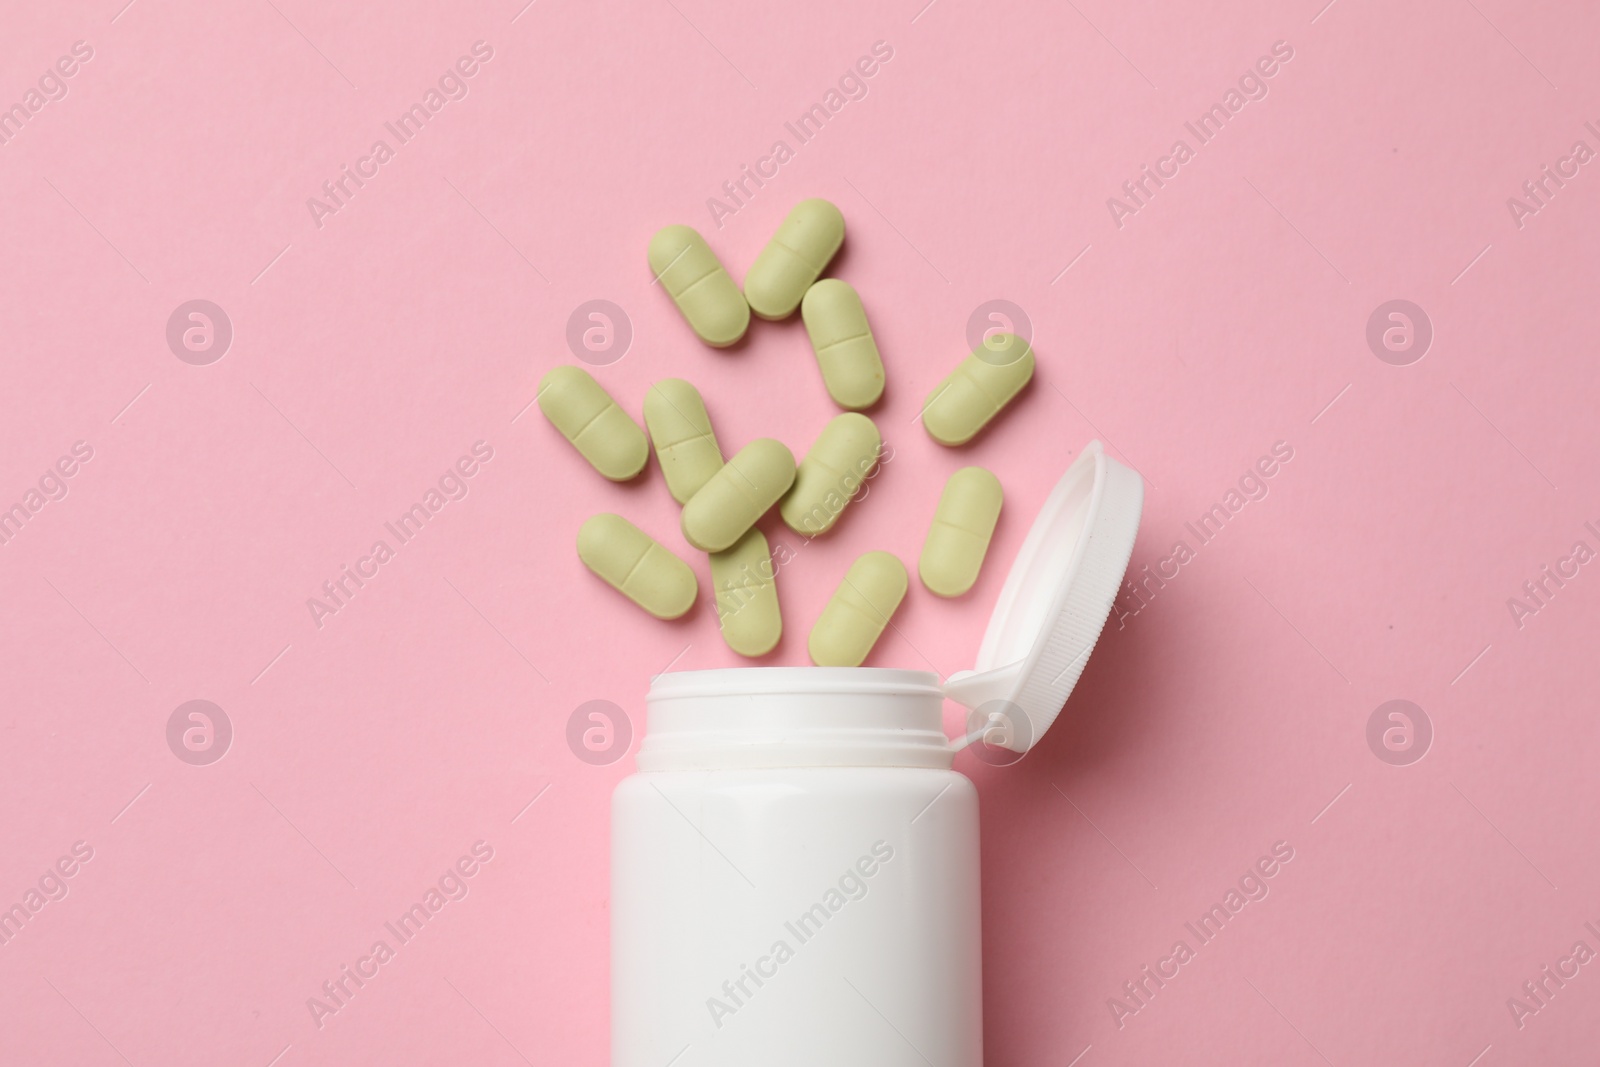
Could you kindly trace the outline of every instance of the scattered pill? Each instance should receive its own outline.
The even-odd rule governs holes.
[[[997,334],[986,343],[985,347],[970,354],[929,396],[921,416],[927,432],[937,441],[950,446],[963,444],[973,437],[1016,396],[1032,377],[1036,359],[1028,342],[1013,334]]]
[[[697,582],[689,565],[621,515],[605,513],[590,517],[580,529],[577,540],[579,557],[588,568],[649,613],[660,619],[676,619],[691,608],[697,596]]]
[[[829,395],[841,407],[854,410],[871,407],[882,394],[885,381],[884,368],[859,295],[849,283],[836,279],[824,279],[806,291],[802,305],[802,316]]]
[[[927,590],[941,597],[957,597],[969,591],[975,584],[1003,504],[1003,489],[996,475],[981,467],[973,466],[954,471],[945,484],[919,559],[919,575]]]
[[[644,419],[670,493],[680,505],[686,503],[723,464],[723,457],[716,441],[702,397],[692,384],[681,379],[669,378],[655,383],[647,393],[644,402]]]
[[[793,486],[778,507],[782,520],[796,532],[811,538],[830,529],[877,463],[881,450],[881,436],[871,418],[855,412],[847,412],[830,420],[798,467]]]
[[[553,368],[542,379],[537,396],[539,407],[546,417],[603,476],[614,481],[626,481],[638,475],[648,461],[649,447],[642,430],[589,373],[578,367],[564,365]]]
[[[775,570],[766,538],[759,529],[751,529],[726,551],[709,554],[710,568],[721,632],[727,645],[738,654],[753,658],[769,653],[777,644],[783,632],[775,581]]]
[[[726,347],[740,341],[747,329],[751,310],[743,295],[700,234],[689,226],[670,225],[657,232],[649,244],[648,261],[652,272],[675,302],[689,325],[704,342],[714,347]]]
[[[790,212],[758,256],[745,278],[744,293],[751,310],[763,319],[778,320],[793,314],[803,297],[837,252],[844,238],[845,222],[838,208],[824,199],[814,198],[801,201]]]
[[[792,455],[784,445],[770,438],[762,438],[752,442],[733,457],[684,505],[682,512],[682,530],[689,543],[705,552],[720,552],[730,547],[771,508],[793,483],[796,469]]]
[[[851,566],[812,629],[808,640],[808,650],[813,663],[819,666],[859,666],[868,656],[908,589],[908,576],[905,568],[898,558],[888,552],[871,551],[858,558]]]

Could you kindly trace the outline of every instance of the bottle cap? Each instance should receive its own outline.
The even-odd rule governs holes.
[[[1143,504],[1143,482],[1136,472],[1109,458],[1099,440],[1092,441],[1066,471],[1041,508],[1006,579],[979,650],[974,670],[957,672],[944,682],[945,696],[976,711],[972,731],[953,743],[959,749],[978,739],[1021,753],[1030,749],[1056,719],[1077,682],[1108,617],[1130,559]]]

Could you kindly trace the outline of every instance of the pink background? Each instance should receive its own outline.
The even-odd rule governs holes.
[[[1506,1002],[1581,939],[1600,950],[1594,702],[1600,577],[1585,565],[1535,616],[1514,620],[1506,602],[1581,540],[1600,550],[1600,420],[1592,349],[1600,175],[1592,164],[1519,228],[1505,202],[1581,139],[1600,150],[1600,69],[1592,61],[1600,15],[1583,3],[799,4],[315,4],[309,0],[10,5],[0,37],[0,102],[20,101],[56,59],[84,40],[94,51],[66,85],[0,149],[0,505],[18,503],[75,441],[94,456],[0,550],[0,904],[21,900],[75,843],[94,850],[65,886],[0,949],[0,1061],[6,1064],[600,1063],[606,1057],[608,792],[633,761],[591,767],[568,750],[568,715],[585,700],[609,700],[643,727],[642,696],[650,673],[738,662],[719,640],[702,560],[677,533],[675,507],[653,465],[632,485],[599,479],[530,408],[538,376],[572,360],[565,323],[579,304],[617,302],[635,336],[623,358],[594,372],[631,413],[650,382],[679,374],[702,386],[723,444],[772,434],[802,452],[832,411],[798,323],[758,324],[731,352],[709,351],[689,334],[645,267],[647,238],[659,225],[688,221],[704,232],[738,279],[793,201],[819,194],[848,218],[849,240],[833,270],[862,291],[891,384],[876,417],[896,451],[836,534],[811,545],[780,576],[787,635],[771,663],[803,663],[805,631],[849,560],[868,547],[914,560],[943,476],[981,462],[1004,482],[1007,507],[981,584],[964,601],[937,601],[916,585],[871,663],[942,672],[968,667],[1005,570],[1046,490],[1086,441],[1099,437],[1149,480],[1135,570],[1167,558],[1185,530],[1279,440],[1294,449],[1261,500],[1249,503],[1135,615],[1110,627],[1068,710],[1038,750],[1018,766],[961,761],[984,797],[987,1061],[996,1064],[1578,1064],[1600,1043],[1600,966],[1588,965],[1520,1028]],[[996,427],[963,451],[935,446],[913,422],[922,398],[965,351],[968,317],[987,299],[1025,308],[1039,353],[1039,373]],[[658,624],[600,585],[574,558],[583,517],[620,510],[695,562],[702,602],[686,619]],[[494,855],[469,888],[319,1029],[305,1005],[478,840]],[[1105,204],[1279,40],[1294,49],[1255,101],[1119,229]],[[1195,960],[1120,1028],[1107,1004],[1279,840],[1295,857]],[[705,205],[878,40],[894,49],[854,100],[761,191],[716,229]],[[306,605],[478,440],[494,449],[469,486],[319,629]],[[306,207],[459,57],[482,39],[494,50],[467,87],[319,229]],[[1364,334],[1381,303],[1415,301],[1433,323],[1433,345],[1418,362],[1396,367],[1375,357]],[[1395,767],[1368,748],[1367,720],[1382,702],[1406,698],[1424,709],[1434,731],[1431,752]],[[235,734],[223,760],[190,766],[167,747],[175,708],[195,698],[224,709]],[[177,306],[207,298],[226,310],[232,347],[219,362],[181,362],[166,343]]]

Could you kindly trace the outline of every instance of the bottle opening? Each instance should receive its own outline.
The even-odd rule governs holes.
[[[881,668],[752,667],[666,673],[653,678],[647,699],[649,725],[638,755],[639,770],[723,769],[786,766],[896,766],[949,768],[954,754],[942,729],[943,693],[938,676],[930,672]]]

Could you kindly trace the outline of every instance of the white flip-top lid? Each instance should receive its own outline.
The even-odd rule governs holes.
[[[1143,484],[1139,474],[1107,457],[1099,440],[1092,441],[1066,471],[1044,503],[1006,579],[979,650],[974,670],[955,673],[944,684],[945,695],[977,712],[974,730],[954,743],[958,749],[979,738],[1020,753],[1029,750],[1056,719],[1079,678],[1105,624],[1129,562],[1142,510]]]

